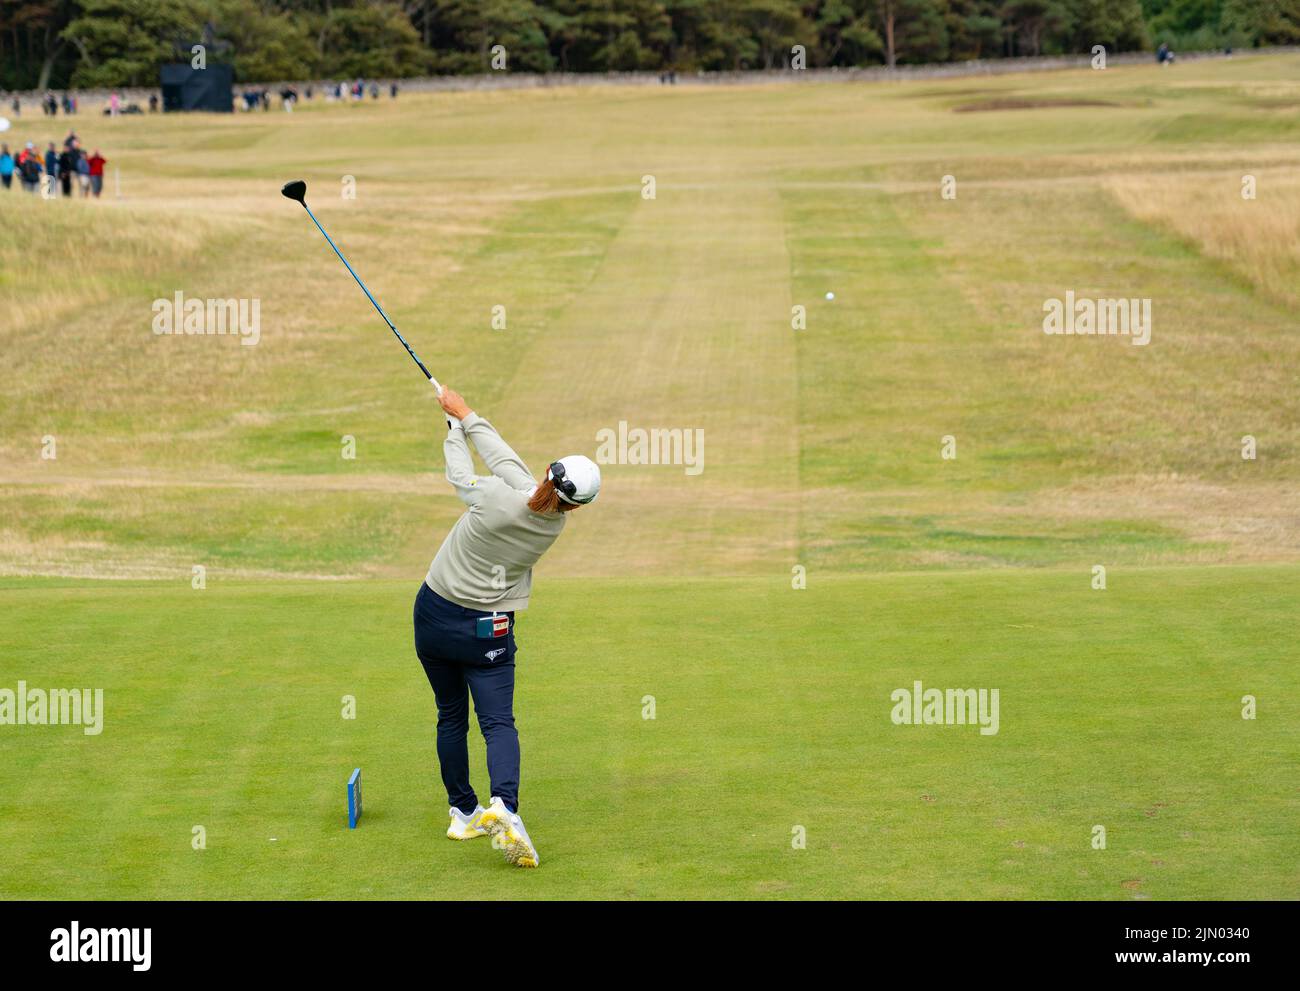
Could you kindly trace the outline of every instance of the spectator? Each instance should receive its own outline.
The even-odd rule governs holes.
[[[151,93],[149,97],[149,113],[155,113],[158,109],[159,99],[157,93]]]
[[[11,105],[12,111],[15,117],[21,117],[21,104],[19,96],[15,96],[12,100]]]
[[[66,198],[72,197],[72,182],[76,171],[75,156],[69,145],[65,143],[64,150],[59,154],[58,164],[62,195]]]
[[[15,169],[15,162],[7,144],[0,144],[0,182],[6,190],[10,189],[12,184],[12,179]]]
[[[23,190],[30,193],[36,193],[42,178],[43,170],[40,156],[32,142],[28,142],[18,158],[18,168]]]
[[[76,166],[79,184],[83,198],[89,197],[90,188],[90,171],[88,159],[78,146],[75,150],[77,157]]]
[[[390,96],[392,99],[396,99],[398,95],[398,85],[395,81],[390,84]]]
[[[110,115],[114,117],[118,116],[120,111],[120,101],[119,94],[114,90],[110,95],[109,103]]]
[[[45,173],[53,177],[57,177],[58,173],[58,153],[52,140],[48,145],[44,158],[44,163]]]
[[[91,189],[95,198],[100,198],[103,185],[104,168],[106,161],[101,155],[98,149],[94,149],[88,161]]]

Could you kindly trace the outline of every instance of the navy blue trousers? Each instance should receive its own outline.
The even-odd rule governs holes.
[[[510,631],[506,637],[485,640],[476,638],[476,620],[493,614],[465,608],[445,600],[422,582],[414,607],[415,650],[435,695],[438,713],[437,754],[450,805],[470,814],[479,802],[470,782],[468,746],[469,700],[471,695],[480,730],[485,740],[491,795],[502,799],[509,811],[517,811],[520,769],[520,749],[513,714],[515,663],[514,613],[507,613]]]

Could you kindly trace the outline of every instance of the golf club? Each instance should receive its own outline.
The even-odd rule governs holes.
[[[285,197],[299,202],[358,284],[393,333],[435,389],[438,394],[443,390],[441,386],[401,334],[327,233],[305,202],[306,184],[304,180],[296,180],[286,183],[282,188],[282,193]]]

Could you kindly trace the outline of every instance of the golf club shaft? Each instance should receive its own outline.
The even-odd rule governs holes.
[[[380,305],[356,273],[307,205],[305,200],[301,200],[303,207],[359,286],[396,337],[438,393],[441,393],[441,386],[388,317]]]

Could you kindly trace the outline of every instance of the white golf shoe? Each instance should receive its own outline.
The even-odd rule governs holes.
[[[450,823],[446,835],[453,840],[467,840],[488,834],[486,830],[480,824],[481,817],[485,811],[480,804],[471,815],[467,816],[454,807],[449,808]]]
[[[519,816],[508,811],[500,798],[493,797],[490,805],[479,817],[478,824],[492,836],[493,846],[503,852],[508,862],[519,867],[536,868],[540,863],[540,858]]]

